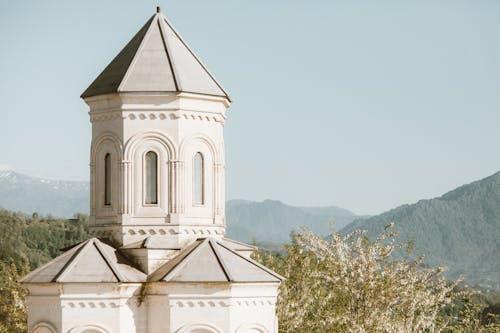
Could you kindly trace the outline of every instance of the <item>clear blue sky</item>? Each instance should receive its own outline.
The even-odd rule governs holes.
[[[157,4],[231,94],[234,100],[226,127],[227,197],[256,200],[271,198],[295,205],[337,205],[361,213],[374,214],[402,204],[439,195],[461,184],[490,175],[500,169],[500,0],[335,1],[256,0],[110,1],[48,1],[1,1],[0,6],[0,101],[0,163],[32,175],[63,179],[88,179],[90,128],[86,106],[79,96],[82,92],[153,13]]]

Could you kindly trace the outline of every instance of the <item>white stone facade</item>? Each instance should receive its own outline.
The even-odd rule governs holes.
[[[140,284],[111,284],[94,283],[90,284],[72,284],[39,286],[30,289],[31,293],[28,299],[29,314],[28,325],[32,333],[110,333],[114,332],[129,333],[155,333],[159,332],[192,333],[264,333],[277,332],[276,326],[275,311],[276,288],[266,288],[258,284],[223,284],[219,285],[211,284],[153,284],[147,286],[147,296],[142,295],[144,286]]]
[[[82,95],[88,105],[92,131],[90,161],[91,187],[90,228],[95,237],[73,247],[52,261],[27,275],[21,282],[28,288],[28,333],[278,333],[275,304],[282,277],[250,259],[254,247],[225,238],[225,177],[223,129],[231,99],[158,10]]]
[[[90,114],[92,125],[91,176],[91,224],[98,237],[112,236],[118,243],[125,244],[143,239],[145,235],[178,236],[178,241],[204,236],[223,237],[225,228],[224,205],[225,199],[223,130],[226,108],[230,105],[225,98],[182,93],[156,94],[123,93],[91,97],[86,100],[91,109]],[[153,150],[159,157],[158,205],[144,204],[143,181],[144,154]],[[204,205],[194,205],[192,195],[193,183],[192,174],[193,156],[199,152],[204,156],[204,196],[206,200]],[[104,205],[104,158],[107,153],[111,153],[113,172],[111,206]]]

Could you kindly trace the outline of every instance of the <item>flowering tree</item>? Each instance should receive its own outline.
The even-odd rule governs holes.
[[[0,262],[0,333],[19,333],[26,332],[26,314],[25,297],[26,291],[17,282],[20,277],[18,270],[14,264],[9,265],[2,262]]]
[[[365,232],[356,231],[344,236],[334,232],[326,239],[307,232],[293,235],[292,244],[287,246],[285,256],[277,256],[259,252],[256,258],[285,276],[287,280],[282,285],[278,301],[278,314],[281,332],[405,332],[441,332],[446,325],[446,321],[439,316],[440,310],[452,301],[454,288],[458,282],[449,282],[442,275],[443,268],[428,269],[420,267],[423,259],[409,260],[410,244],[397,242],[391,224],[374,241],[370,241]],[[406,250],[406,255],[394,256],[397,249]]]
[[[473,298],[478,294],[468,291],[464,291],[461,296],[455,300],[456,304],[452,310],[459,311],[458,316],[454,317],[455,320],[446,328],[445,333],[500,333],[500,329],[499,316],[495,314],[486,312],[485,305],[474,301]]]

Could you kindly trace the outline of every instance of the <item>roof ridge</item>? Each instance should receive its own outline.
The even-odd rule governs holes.
[[[115,267],[105,250],[102,246],[101,242],[99,240],[95,241],[94,240],[94,245],[99,253],[100,253],[104,260],[115,276],[119,282],[126,282],[126,278],[120,272],[117,267]]]
[[[161,15],[159,20],[158,18],[158,25],[160,30],[160,34],[162,39],[163,44],[169,64],[175,86],[177,91],[182,91],[182,85],[180,81],[180,77],[177,72],[177,69],[171,57],[172,52],[171,51],[169,45],[167,41],[167,35],[164,26],[162,25],[162,21],[164,24],[163,15],[159,14],[160,15]]]
[[[100,73],[79,97],[84,98],[117,91],[126,73],[121,71],[121,67],[125,66],[129,67],[137,51],[138,47],[136,42],[141,43],[147,31],[142,31],[153,21],[154,16],[153,14],[141,27],[137,33],[133,36],[111,61]],[[127,50],[134,51],[132,58],[127,54]],[[125,61],[124,63],[120,64],[120,61]]]
[[[60,249],[58,250],[62,252],[63,252],[63,253],[72,249],[78,246],[87,241],[88,240],[84,240],[79,242],[78,242],[74,244],[72,244],[68,246],[64,247]]]
[[[217,248],[217,244],[213,239],[207,238],[210,246],[212,249],[217,259],[217,260],[228,280],[229,281],[235,281],[235,280],[226,264],[223,259],[222,256]]]
[[[196,55],[193,51],[187,44],[173,26],[164,15],[160,14],[165,22],[168,26],[173,32],[184,46],[190,53],[198,63],[208,75],[217,86],[224,94],[227,99],[231,102],[231,99],[229,95],[226,91],[221,85],[215,77],[208,69],[204,64]]]
[[[242,255],[231,249],[220,242],[216,240],[213,240],[218,244],[223,247],[227,250],[241,258],[259,268],[265,271],[269,274],[272,275],[282,281],[286,280],[285,279],[284,277],[270,269],[253,260]]]
[[[199,252],[202,247],[205,243],[207,243],[208,239],[206,239],[202,241],[190,251],[189,252],[189,253],[185,255],[175,267],[171,269],[169,273],[167,273],[163,279],[167,279],[174,275],[182,268],[187,265],[187,264],[196,253]]]
[[[188,258],[193,255],[196,251],[197,249],[199,252],[199,249],[204,242],[205,241],[202,241],[197,244],[196,245],[197,239],[193,244],[189,245],[194,247],[190,250],[188,246],[186,249],[186,254],[181,253],[177,256],[170,260],[174,260],[178,259],[179,261],[173,265],[173,267],[165,274],[159,279],[157,280],[162,280],[167,279],[178,272],[181,268],[185,266]],[[168,265],[168,261],[167,263],[164,265]]]
[[[241,245],[249,248],[253,248],[255,250],[259,249],[258,248],[258,246],[256,246],[242,242],[234,240],[229,238],[223,237],[222,240],[225,241],[239,245]]]
[[[128,66],[126,71],[121,80],[117,88],[117,91],[120,92],[122,88],[126,83],[137,61],[138,57],[138,56],[142,51],[147,40],[149,40],[152,27],[154,24],[155,20],[159,14],[155,14],[150,18],[151,22],[139,45],[132,58],[132,60]]]
[[[151,236],[149,236],[145,238],[142,244],[142,245],[144,248],[148,248],[151,242]]]
[[[68,263],[72,260],[74,256],[78,254],[80,248],[84,246],[83,243],[87,242],[86,241],[82,241],[74,246],[74,247],[70,249],[65,253],[63,253],[59,256],[53,259],[41,266],[31,272],[18,281],[22,283],[25,281],[30,279],[35,275],[48,267],[58,260],[62,259],[62,257],[71,256],[71,257],[68,261],[64,266],[63,269],[65,268]],[[29,280],[28,282],[25,283],[29,283]]]
[[[63,282],[62,279],[68,274],[70,270],[74,268],[80,257],[83,253],[87,252],[90,247],[93,243],[95,239],[96,238],[90,238],[85,244],[80,247],[72,257],[59,272],[53,279],[53,282]]]

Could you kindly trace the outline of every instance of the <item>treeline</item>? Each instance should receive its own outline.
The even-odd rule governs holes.
[[[327,238],[306,231],[292,236],[292,242],[279,254],[263,251],[254,254],[254,258],[284,276],[286,280],[282,283],[278,297],[277,310],[281,333],[296,332],[343,332],[370,333],[374,332],[397,333],[420,332],[447,333],[500,333],[500,318],[498,314],[498,299],[488,299],[478,293],[463,286],[460,280],[448,280],[443,274],[445,268],[431,268],[422,266],[424,257],[413,258],[411,243],[400,242],[391,225],[387,225],[381,233],[370,239],[366,231],[356,230],[347,234],[333,233]],[[401,250],[405,255],[397,255]]]
[[[16,282],[25,274],[61,254],[61,249],[89,238],[87,228],[89,218],[83,214],[76,214],[73,219],[62,219],[51,216],[40,216],[36,213],[30,216],[22,213],[18,213],[0,209],[0,333],[17,333],[26,332],[26,321],[25,290]]]
[[[84,240],[88,237],[87,225],[88,217],[83,214],[76,214],[73,219],[62,219],[49,216],[40,216],[35,213],[31,216],[22,213],[18,213],[0,209],[0,262],[8,264],[13,263],[21,273],[25,273],[34,269],[47,262],[61,253],[61,249]]]
[[[326,239],[307,232],[292,236],[291,242],[281,253],[260,251],[254,257],[286,278],[280,289],[277,307],[281,333],[296,332],[353,332],[366,333],[375,332],[400,333],[415,332],[454,333],[458,332],[485,333],[500,332],[498,300],[488,299],[472,291],[461,287],[459,281],[451,281],[444,278],[442,268],[422,268],[422,258],[412,260],[410,244],[400,243],[390,225],[372,241],[364,231],[357,231],[347,234],[334,233]],[[79,214],[73,219],[60,219],[49,216],[29,215],[0,210],[0,333],[20,333],[26,331],[26,318],[25,291],[17,282],[21,276],[59,255],[61,249],[84,240],[88,238],[87,216]],[[392,255],[399,249],[406,249],[408,255],[403,258]]]

